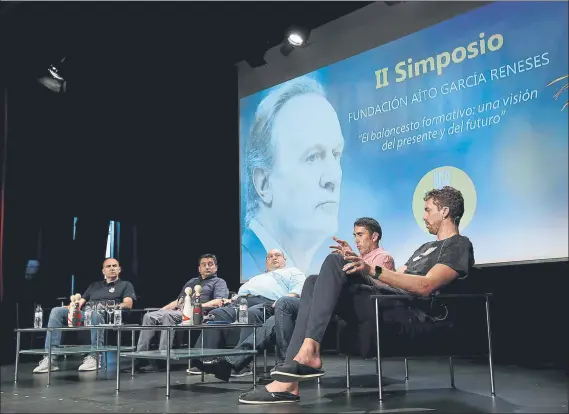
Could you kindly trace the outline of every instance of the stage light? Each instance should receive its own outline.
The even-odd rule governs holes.
[[[304,47],[307,45],[308,39],[310,35],[310,30],[297,26],[293,26],[286,31],[286,35],[285,40],[281,46],[280,51],[283,56],[288,56],[295,48],[300,47]]]
[[[304,44],[304,40],[302,36],[299,33],[295,32],[291,32],[288,36],[288,38],[287,39],[289,43],[296,47],[301,46]]]
[[[64,64],[66,58],[64,57],[59,63],[58,65],[52,64],[49,66],[48,71],[49,75],[46,75],[39,78],[37,81],[52,91],[59,93],[65,92],[67,88],[67,82],[62,74],[62,68]]]
[[[286,39],[288,43],[294,47],[300,47],[305,46],[308,41],[310,34],[310,30],[299,26],[290,26],[286,32]]]

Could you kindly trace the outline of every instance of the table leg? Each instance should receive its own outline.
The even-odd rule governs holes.
[[[50,384],[51,378],[51,365],[52,359],[51,361],[52,351],[52,331],[48,331],[47,335],[48,335],[49,340],[48,341],[48,367],[47,386],[51,385]]]
[[[135,365],[136,358],[132,358],[131,361],[131,377],[134,377]],[[131,345],[134,349],[135,345],[135,330],[132,330],[131,343]],[[136,352],[136,347],[135,350]]]
[[[166,362],[166,394],[167,398],[170,398],[170,349],[171,331],[169,328],[167,331],[167,342],[168,346],[166,356],[167,357]]]
[[[256,375],[256,358],[257,354],[256,349],[256,330],[254,327],[253,332],[253,349],[255,352],[253,355],[253,368],[252,372],[253,380],[253,386],[255,389],[257,384]]]
[[[116,391],[119,392],[120,390],[120,358],[121,338],[121,331],[120,326],[117,330],[117,346],[116,367]]]
[[[204,342],[204,336],[203,338],[204,332],[202,328],[201,333],[201,351],[203,356]],[[205,380],[205,375],[204,371],[202,371],[201,376],[201,382],[204,382]]]
[[[21,337],[20,339],[21,334],[20,331],[17,331],[16,357],[15,362],[15,376],[14,381],[17,382],[18,380],[18,369],[19,363],[20,347],[20,343]]]

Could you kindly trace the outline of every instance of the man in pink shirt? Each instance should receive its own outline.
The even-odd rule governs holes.
[[[348,323],[356,323],[361,319],[364,312],[351,289],[355,284],[377,286],[379,284],[368,275],[360,274],[356,275],[347,273],[349,262],[343,259],[347,256],[356,256],[356,254],[346,241],[333,237],[337,245],[330,246],[332,252],[325,260],[318,275],[312,275],[306,278],[301,296],[300,307],[296,322],[295,329],[287,350],[287,357],[296,355],[306,337],[320,344],[333,314],[337,314]],[[370,266],[380,266],[391,270],[395,270],[393,257],[379,245],[382,235],[381,227],[375,219],[364,217],[355,221],[353,233],[357,249],[360,253],[359,257]],[[262,387],[249,393],[242,394],[239,398],[240,403],[252,404],[297,402],[299,398],[297,393],[273,391]],[[303,375],[316,378],[323,375],[323,370],[303,367]],[[270,374],[278,373],[276,367]]]

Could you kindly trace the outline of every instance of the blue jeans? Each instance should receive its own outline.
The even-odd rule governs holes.
[[[49,328],[62,327],[68,326],[68,308],[62,307],[56,307],[51,309],[47,327]],[[104,332],[101,330],[91,330],[91,347],[97,347],[102,346],[103,342]],[[53,331],[51,334],[51,343],[52,347],[59,347],[61,342],[61,331]],[[92,324],[97,325],[102,322],[102,318],[97,312],[93,311],[92,314]],[[48,340],[50,336],[50,332],[46,333],[45,347],[45,351],[48,351],[49,344]],[[84,320],[84,315],[82,311],[81,315]]]
[[[267,319],[263,326],[256,328],[256,348],[259,352],[269,348],[269,347],[276,344],[276,349],[277,363],[282,363],[285,359],[290,340],[293,334],[297,316],[300,306],[300,298],[285,296],[280,298],[275,302],[274,311],[274,315]],[[236,371],[239,371],[249,364],[254,357],[248,355],[246,356],[229,356],[225,359],[231,363]],[[251,334],[237,345],[234,349],[239,349],[248,350],[253,348],[253,335]]]

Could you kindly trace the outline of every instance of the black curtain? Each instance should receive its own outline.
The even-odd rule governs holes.
[[[109,220],[98,217],[79,217],[76,224],[76,237],[73,246],[73,273],[75,276],[75,293],[83,294],[89,285],[95,281],[103,279],[102,270],[102,265],[105,258],[106,248],[109,226]]]

